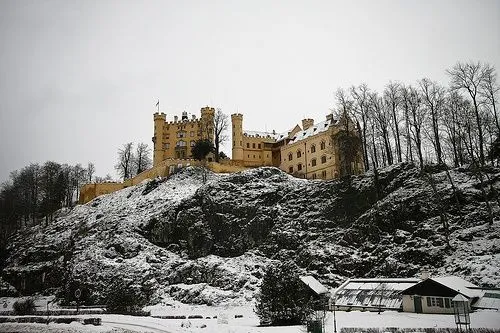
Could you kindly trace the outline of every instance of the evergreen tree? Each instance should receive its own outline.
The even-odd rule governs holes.
[[[266,270],[263,279],[260,292],[257,297],[257,301],[255,311],[262,325],[290,325],[301,324],[311,312],[311,305],[312,301],[306,292],[301,281],[300,281],[298,272],[299,268],[291,261],[270,265]]]

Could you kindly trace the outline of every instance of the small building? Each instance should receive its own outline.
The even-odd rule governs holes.
[[[313,297],[315,305],[314,304],[315,310],[322,310],[326,309],[330,295],[330,293],[328,289],[316,279],[312,276],[299,276],[300,280],[308,287],[307,289]]]
[[[402,296],[400,292],[422,281],[417,278],[358,278],[356,279],[350,279],[345,282],[334,291],[330,300],[330,308],[337,310],[348,310],[374,311],[393,310],[398,311],[402,310]]]
[[[465,297],[469,302],[469,310],[474,307],[475,303],[485,296],[484,290],[477,286],[461,278],[453,276],[440,277],[428,278],[413,286],[401,291],[403,302],[403,312],[428,313],[445,313],[454,314],[452,299],[459,294]],[[483,303],[487,303],[486,299]]]

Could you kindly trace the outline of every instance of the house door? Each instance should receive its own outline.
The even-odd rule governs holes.
[[[420,296],[414,296],[414,308],[416,313],[422,313],[422,297]]]

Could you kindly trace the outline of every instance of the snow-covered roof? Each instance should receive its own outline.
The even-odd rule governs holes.
[[[290,144],[295,143],[301,140],[305,139],[309,137],[325,131],[329,128],[332,123],[333,122],[329,119],[314,125],[305,130],[303,130],[297,133],[290,143]]]
[[[328,289],[312,276],[299,276],[300,280],[315,292],[315,293],[319,295],[329,293]]]
[[[484,292],[483,296],[476,302],[472,305],[474,308],[483,309],[493,309],[500,310],[500,290],[483,290]]]
[[[360,307],[366,308],[375,307],[380,307],[394,309],[399,309],[402,304],[402,296],[400,292],[420,282],[420,279],[412,278],[362,278],[358,279],[349,279],[336,289],[334,293],[335,303],[337,306]]]
[[[453,276],[445,276],[443,277],[434,277],[430,279],[438,283],[456,291],[465,296],[469,298],[482,296],[481,290],[475,285],[459,277]]]
[[[243,132],[244,135],[249,136],[260,137],[264,138],[269,137],[273,139],[277,139],[275,138],[279,135],[278,134],[270,132],[257,131],[253,131],[245,130]]]

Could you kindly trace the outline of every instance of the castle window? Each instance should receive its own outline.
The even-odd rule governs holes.
[[[326,163],[327,159],[326,156],[322,156],[321,158],[321,162],[322,164]]]
[[[186,145],[187,145],[185,141],[181,140],[179,140],[176,145],[178,147],[186,147]]]
[[[177,137],[180,138],[182,138],[186,137],[186,132],[184,131],[178,131],[177,133]]]
[[[326,174],[327,174],[326,170],[323,170],[322,173],[322,178],[325,179],[326,179]]]
[[[246,148],[250,148],[250,144],[248,142],[246,146],[248,147]]]
[[[255,155],[253,155],[254,160],[255,159]]]
[[[255,148],[255,143],[252,143],[252,148],[256,149]]]
[[[314,144],[310,146],[312,147],[309,149],[311,149],[311,153],[315,153],[316,149],[315,145]]]
[[[324,141],[322,141],[320,145],[320,149],[323,150],[324,150],[326,145]]]
[[[261,149],[261,144],[258,144],[258,149]]]
[[[297,170],[300,171],[302,170],[302,164],[299,163],[297,166]]]
[[[297,154],[297,158],[300,158],[301,156],[301,152],[299,149],[296,154]]]
[[[289,173],[293,173],[293,166],[290,166],[289,169]]]
[[[192,147],[196,146],[195,145],[195,141],[193,140],[191,140],[190,145]]]
[[[169,149],[169,145],[170,147],[169,143],[164,143],[163,145],[163,149]]]
[[[315,158],[311,160],[311,166],[314,166],[312,167],[316,166],[317,162],[316,164],[316,159]]]
[[[294,158],[293,157],[292,153],[289,153],[288,158],[289,162],[290,161]]]
[[[317,178],[316,173],[313,173],[312,175],[312,179],[316,179]]]
[[[194,137],[194,131],[190,131],[190,137]]]

